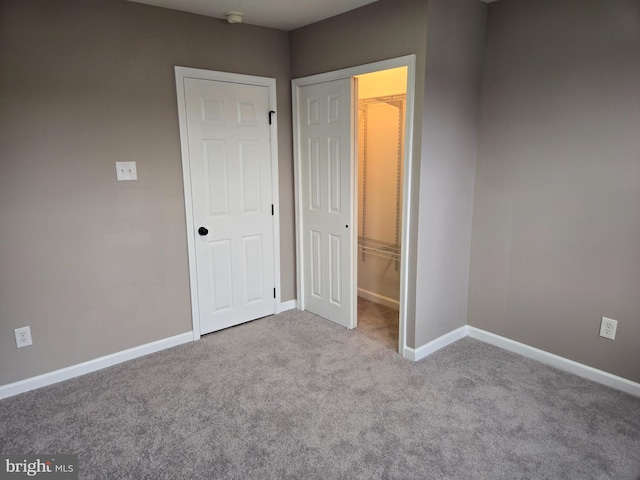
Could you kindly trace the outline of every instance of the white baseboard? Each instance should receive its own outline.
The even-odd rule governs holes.
[[[463,326],[436,339],[416,349],[404,347],[404,356],[413,361],[418,361],[466,336],[479,340],[570,373],[636,396],[640,398],[640,384],[632,381],[536,348],[471,326]],[[193,341],[193,332],[188,332],[160,340],[51,372],[0,387],[0,399],[6,398],[38,388],[50,385],[95,371],[162,350]],[[296,299],[281,303],[282,311],[296,309]]]
[[[630,394],[640,398],[640,384],[632,381],[545,351],[471,326],[463,326],[436,339],[416,349],[405,347],[404,356],[408,359],[414,361],[420,360],[448,345],[466,336],[484,342],[537,361],[542,363]]]
[[[640,397],[640,384],[632,381],[580,363],[492,333],[470,326],[468,326],[468,336],[475,339],[482,341],[545,364],[630,394],[635,396]]]
[[[281,302],[279,311],[282,312],[289,310],[296,309],[297,307],[297,301],[298,300],[294,299],[289,301]]]
[[[358,288],[358,296],[362,297],[375,303],[383,305],[394,309],[399,311],[399,301],[389,297],[379,294],[360,288]]]
[[[182,344],[193,341],[193,332],[188,332],[142,345],[75,365],[6,385],[0,387],[0,399],[6,398],[38,388],[53,384],[89,373],[133,359]]]
[[[467,327],[463,326],[437,338],[430,342],[416,349],[405,347],[404,352],[405,357],[413,361],[418,361],[447,346],[467,336]]]

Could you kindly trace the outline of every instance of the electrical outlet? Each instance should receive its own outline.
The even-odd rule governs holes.
[[[614,340],[615,338],[617,326],[617,321],[606,317],[602,317],[601,325],[600,330],[600,336]]]
[[[15,334],[17,348],[20,348],[32,345],[32,339],[31,335],[30,326],[19,328],[14,330]]]

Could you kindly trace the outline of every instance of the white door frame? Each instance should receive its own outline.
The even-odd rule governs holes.
[[[302,237],[303,231],[301,204],[302,180],[300,176],[301,162],[298,120],[298,96],[300,87],[307,85],[331,81],[398,67],[407,67],[406,118],[405,135],[402,216],[399,317],[399,333],[398,352],[404,356],[406,347],[408,284],[409,265],[416,260],[410,257],[409,240],[412,198],[413,144],[415,89],[415,54],[405,56],[292,80],[293,137],[294,145],[294,174],[296,229],[297,296],[299,309],[304,310],[304,254]],[[351,201],[353,215],[357,216],[357,163],[352,180]],[[353,249],[352,255],[355,260],[357,253],[357,228],[353,228],[351,232]],[[354,285],[353,302],[357,307],[357,285]],[[355,261],[351,261],[353,278],[355,279]],[[355,152],[357,144],[352,137],[352,145]],[[352,225],[358,225],[353,220]],[[358,135],[354,130],[353,135]]]
[[[192,193],[185,96],[184,85],[184,79],[189,78],[267,87],[269,94],[269,109],[277,112],[276,91],[276,80],[272,78],[205,70],[187,67],[175,66],[175,72],[183,177],[187,240],[193,336],[193,340],[198,340],[201,336],[198,292],[196,253],[195,247],[196,243],[195,229],[193,221],[193,210]],[[274,243],[274,283],[276,287],[275,302],[275,313],[281,312],[280,252],[278,168],[277,115],[272,115],[272,120],[270,128],[272,199],[274,207],[273,239]]]

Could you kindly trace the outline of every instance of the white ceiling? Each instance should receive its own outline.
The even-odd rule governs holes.
[[[244,14],[244,23],[274,28],[287,31],[325,19],[368,4],[373,3],[378,0],[128,0],[135,2],[225,19],[225,12],[238,11]]]

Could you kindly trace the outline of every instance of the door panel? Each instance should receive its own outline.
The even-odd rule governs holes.
[[[259,157],[259,146],[257,142],[244,140],[239,142],[240,151],[239,156],[241,180],[240,181],[242,205],[242,212],[245,214],[255,212],[259,212],[261,204],[260,199],[260,189],[261,185],[260,180]]]
[[[195,236],[195,249],[201,334],[207,333],[275,313],[274,227],[271,168],[270,129],[268,124],[269,96],[268,87],[190,78],[184,78],[184,84],[193,210],[193,222],[196,232],[201,226],[208,230],[208,234]]]
[[[351,232],[352,213],[351,208],[352,160],[351,144],[352,126],[352,82],[350,78],[300,87],[298,91],[299,140],[301,164],[301,197],[304,285],[303,292],[305,309],[349,328],[355,325],[353,306],[354,290],[352,265],[353,239]]]
[[[229,214],[228,205],[228,192],[227,187],[228,183],[227,166],[224,141],[204,141],[206,162],[205,167],[205,191],[208,198],[207,204],[209,205],[209,216],[214,216],[218,215],[225,216]]]
[[[210,284],[211,289],[210,292],[213,302],[210,310],[214,312],[219,312],[223,310],[228,310],[232,308],[232,290],[231,246],[229,239],[224,240],[208,242],[207,246],[210,251],[208,256],[211,260],[209,274],[212,280]]]
[[[340,307],[342,304],[342,265],[343,261],[342,248],[342,238],[336,235],[329,234],[329,262],[330,270],[329,281],[330,285],[329,287],[330,293],[329,300],[331,304]]]

